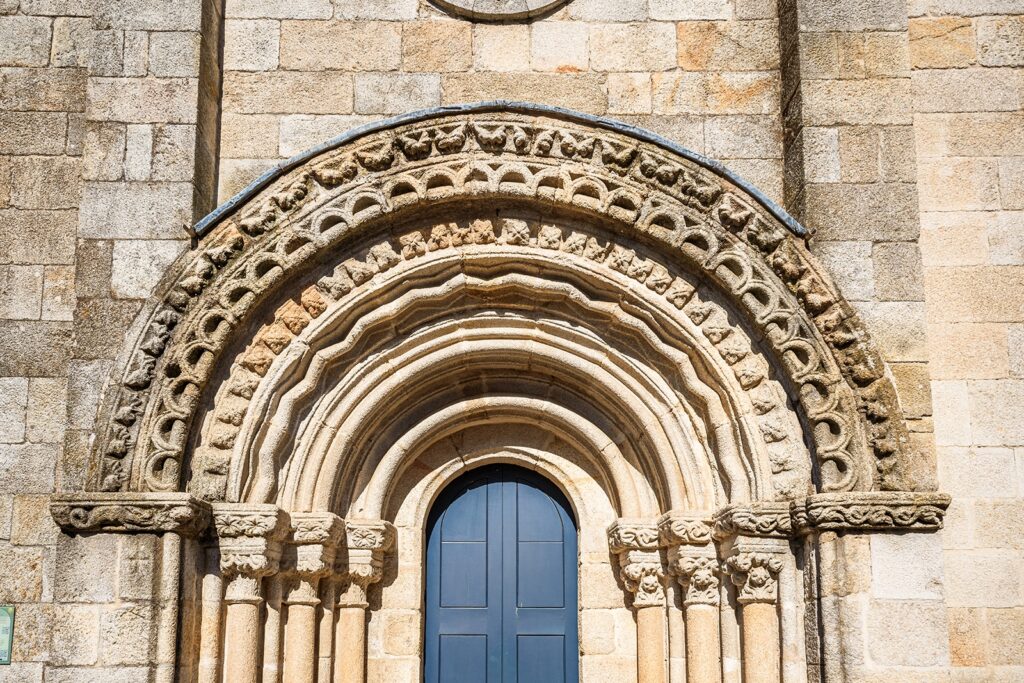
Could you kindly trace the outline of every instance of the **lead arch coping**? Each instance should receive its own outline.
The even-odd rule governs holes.
[[[920,482],[896,392],[859,319],[805,247],[806,231],[774,204],[714,162],[643,131],[611,121],[539,105],[495,102],[416,113],[358,129],[281,165],[196,225],[197,245],[177,260],[134,324],[99,409],[89,488],[100,491],[172,492],[184,488],[183,457],[224,350],[257,315],[261,303],[292,273],[301,271],[375,218],[404,215],[436,202],[509,201],[581,212],[616,224],[627,238],[644,244],[717,289],[765,340],[783,376],[788,379],[820,465],[842,457],[847,476],[826,476],[814,483],[818,491],[912,490]],[[340,207],[313,229],[310,218],[329,201]],[[326,303],[314,293],[300,303],[307,317]],[[829,432],[845,429],[838,452]]]

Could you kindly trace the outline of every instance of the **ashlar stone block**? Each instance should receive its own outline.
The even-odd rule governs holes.
[[[49,62],[52,29],[50,20],[42,17],[16,16],[0,16],[0,66],[46,66]]]
[[[290,70],[305,70],[384,71],[397,69],[401,62],[401,24],[390,22],[287,21],[282,21],[280,43],[281,67]]]
[[[458,72],[470,70],[473,62],[473,25],[467,22],[457,21],[422,21],[406,23],[403,27],[402,58],[402,70],[413,72]]]
[[[779,43],[777,21],[685,21],[677,24],[678,62],[681,69],[693,71],[761,71],[775,69],[779,67]]]
[[[41,306],[43,283],[43,266],[0,266],[0,318],[11,320],[39,319],[41,314]],[[0,426],[0,434],[4,428]]]
[[[671,69],[676,66],[676,33],[671,24],[663,23],[648,23],[646,24],[599,24],[591,26],[590,35],[590,62],[592,70],[601,71],[633,72],[638,71],[661,71]]]
[[[1019,66],[1024,65],[1024,17],[1018,15],[1014,16],[998,16],[982,17],[977,20],[978,59],[980,63],[986,66]]]
[[[939,69],[964,67],[976,62],[974,23],[971,19],[957,16],[946,16],[928,17],[917,17],[910,20],[908,32],[911,61],[913,67],[919,69],[935,68]]]
[[[277,68],[280,45],[280,21],[266,19],[258,20],[228,19],[224,23],[224,70],[229,71],[271,71]]]
[[[473,26],[473,61],[475,70],[504,72],[523,71],[530,62],[530,30],[528,26],[520,25],[500,25],[478,24]]]
[[[436,74],[383,74],[356,74],[354,83],[355,95],[355,111],[359,114],[396,114],[440,105],[441,93],[440,77]]]
[[[535,23],[531,29],[531,64],[533,69],[539,71],[551,71],[565,73],[586,71],[589,66],[589,33],[587,25],[581,22],[553,21]]]

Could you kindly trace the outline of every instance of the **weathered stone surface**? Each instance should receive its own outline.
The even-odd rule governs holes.
[[[329,19],[332,15],[334,10],[330,0],[293,0],[285,5],[275,0],[231,0],[226,2],[225,16],[229,18],[262,18],[285,19]]]
[[[0,262],[19,264],[33,264],[50,263],[69,264],[73,262],[77,216],[76,211],[53,211],[4,209],[0,211],[0,224],[3,228],[0,232]]]
[[[28,378],[12,377],[1,377],[0,382],[0,443],[16,444],[25,441],[26,425],[26,409],[28,401],[28,392],[29,382]]]
[[[874,270],[875,283],[874,290],[876,297],[883,301],[924,301],[921,259],[917,245],[912,242],[883,242],[875,244],[872,256],[875,263]]]
[[[938,69],[915,71],[912,76],[914,104],[915,112],[960,112],[1015,111],[1020,108],[1020,97],[1015,82],[1016,77],[1011,69],[989,69],[970,68],[942,70]]]
[[[115,296],[123,298],[134,298],[143,299],[149,296],[169,266],[186,247],[186,243],[180,240],[119,240],[114,243],[111,287]]]
[[[803,112],[806,125],[865,124],[911,124],[911,94],[909,85],[905,79],[884,78],[846,81],[812,81],[807,83],[803,91]]]
[[[948,589],[947,603],[951,607],[980,607],[1001,608],[1018,606],[1024,597],[1019,574],[1019,554],[1011,550],[957,550],[945,552],[945,572]]]
[[[52,29],[50,20],[40,17],[14,16],[0,16],[0,66],[46,66],[49,61],[49,51]]]
[[[280,22],[272,20],[255,20],[227,19],[224,25],[224,71],[270,71],[276,69],[278,65],[280,34]]]
[[[350,115],[338,116],[293,115],[281,117],[280,126],[280,156],[288,157],[311,148],[345,132],[350,129],[377,119],[377,116]],[[262,166],[260,170],[265,170],[266,166]]]
[[[86,104],[86,71],[80,69],[8,68],[0,70],[0,101],[4,101],[4,110],[10,112],[18,111],[33,112],[84,111]]]
[[[589,33],[587,25],[577,22],[558,21],[560,22],[542,22],[534,24],[531,29],[531,59],[530,64],[535,71],[552,71],[565,73],[586,71],[589,66]]]
[[[422,21],[406,23],[403,27],[402,46],[402,70],[413,72],[457,72],[469,70],[473,62],[473,29],[469,23],[450,21]]]
[[[195,123],[197,114],[197,82],[193,79],[162,78],[138,79],[117,79],[95,78],[89,81],[89,118],[130,123]]]
[[[3,480],[0,484],[0,491],[8,493],[50,493],[53,489],[54,473],[59,451],[57,445],[47,444],[0,444],[0,465],[5,473]]]
[[[192,186],[188,183],[151,182],[147,183],[94,183],[86,183],[83,195],[79,233],[81,237],[97,239],[112,238],[147,238],[168,239],[181,238],[183,231],[182,226],[191,221],[191,208]]]
[[[603,113],[607,106],[607,97],[600,79],[593,75],[574,76],[563,74],[525,74],[480,73],[476,74],[453,74],[444,77],[442,83],[443,103],[459,103],[479,101],[495,98],[501,98],[523,101],[540,101],[589,113]]]
[[[910,53],[913,67],[918,69],[963,67],[974,63],[976,57],[974,24],[970,19],[954,16],[924,17],[910,19],[909,26]]]
[[[635,21],[647,19],[647,3],[643,0],[575,0],[567,7],[572,18],[590,22],[605,21],[619,22],[624,21]],[[664,19],[668,17],[651,17]]]
[[[1019,66],[1024,65],[1024,17],[1018,16],[1004,16],[1000,17],[981,17],[977,21],[978,61],[985,66]]]
[[[853,0],[839,4],[823,0],[803,0],[800,4],[800,29],[807,31],[859,31],[870,30],[893,31],[905,28],[907,24],[906,7],[901,3],[884,0]]]
[[[14,179],[10,201],[11,206],[22,209],[70,209],[77,208],[81,194],[81,160],[73,157],[44,158],[40,157],[25,157],[13,159],[12,170]]]
[[[996,379],[1007,376],[1009,371],[1006,328],[1002,324],[961,322],[954,324],[931,325],[928,329],[931,353],[931,370],[934,377],[941,379]]]
[[[278,71],[269,73],[229,72],[225,74],[224,89],[224,106],[229,112],[237,114],[268,113],[344,114],[352,111],[353,83],[351,75],[332,72],[300,72]],[[308,97],[309,92],[316,92],[317,96],[313,98]]]
[[[612,73],[607,75],[608,105],[608,111],[612,114],[650,114],[652,109],[651,75],[646,73],[631,74],[627,73]]]
[[[370,70],[392,70],[398,68],[401,62],[401,26],[390,22],[343,22],[283,21],[281,27],[280,47],[281,53],[281,68],[312,71],[334,69],[351,71]]]
[[[770,116],[729,116],[727,117],[709,117],[705,124],[706,150],[708,155],[717,158],[780,158],[782,154],[782,132],[777,118]]]
[[[498,71],[502,72],[522,70],[524,64],[528,64],[530,57],[530,30],[528,26],[518,25],[500,25],[478,24],[473,27],[473,66],[476,71]]]
[[[227,158],[262,158],[278,156],[280,119],[277,115],[267,114],[237,114],[225,113],[221,120],[221,135],[220,146],[221,154]]]
[[[929,318],[935,321],[1009,322],[1017,320],[1024,305],[1024,293],[1018,285],[1024,277],[1024,267],[1014,266],[988,267],[979,266],[975,267],[932,269],[925,272],[926,293],[929,299],[935,298],[944,304],[929,309]],[[977,287],[978,282],[986,282],[986,287]]]
[[[355,111],[359,114],[394,114],[437,106],[441,100],[440,77],[435,74],[357,74],[355,78]]]
[[[200,37],[196,32],[183,31],[175,32],[152,32],[149,41],[149,52],[148,61],[150,74],[157,77],[199,77],[199,63]]]
[[[332,0],[335,7],[335,17],[341,19],[385,20],[390,21],[409,20],[417,18],[418,0]]]
[[[778,29],[775,21],[725,21],[713,22],[702,21],[698,22],[680,22],[677,27],[678,62],[681,69],[693,71],[756,71],[777,69],[779,65]]]
[[[817,228],[819,238],[825,240],[900,240],[915,239],[919,229],[917,218],[917,193],[912,185],[879,183],[866,185],[833,183],[829,184],[809,184],[806,190],[806,213],[813,218],[812,225]]]
[[[159,0],[130,0],[126,2],[119,0],[98,0],[96,11],[96,16],[102,25],[115,28],[154,31],[194,30],[200,25],[201,0],[187,0],[171,5]]]
[[[67,361],[71,358],[72,334],[71,326],[65,323],[54,322],[16,321],[0,321],[0,376],[60,376],[65,373]],[[30,451],[34,456],[38,451]]]
[[[125,333],[140,308],[138,300],[120,300],[97,298],[97,299],[78,299],[74,318],[75,326],[76,358],[89,360],[96,359],[113,359],[116,355]]]
[[[870,604],[867,623],[868,651],[874,662],[885,665],[922,666],[948,666],[949,658],[945,607],[941,601],[891,600],[873,600]],[[893,634],[901,634],[898,639]]]
[[[43,266],[0,266],[0,314],[4,319],[15,320],[38,320],[41,316],[41,307],[43,283]]]
[[[697,0],[681,3],[674,0],[650,0],[650,18],[656,20],[726,20],[732,17],[733,4],[727,0]]]
[[[668,24],[652,23],[650,24],[618,24],[596,25],[590,30],[590,65],[594,71],[660,71],[670,69],[676,66],[676,36],[672,26]]]
[[[67,381],[63,378],[37,378],[31,380],[28,397],[28,408],[26,422],[26,437],[31,443],[62,443],[66,423]]]
[[[872,596],[878,599],[913,600],[941,600],[943,596],[943,555],[940,537],[933,535],[913,534],[909,535],[877,535],[871,539]]]

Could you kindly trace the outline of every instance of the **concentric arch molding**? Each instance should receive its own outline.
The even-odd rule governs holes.
[[[197,245],[174,264],[136,322],[141,332],[121,350],[116,381],[106,389],[97,424],[91,487],[106,491],[179,491],[185,484],[186,453],[195,421],[227,349],[247,343],[273,295],[284,291],[313,264],[322,263],[356,240],[384,239],[379,250],[341,265],[352,287],[373,286],[373,276],[395,266],[395,259],[420,257],[419,244],[387,243],[390,224],[448,206],[510,202],[539,213],[566,212],[608,225],[623,238],[642,244],[664,261],[694,274],[726,299],[769,349],[808,430],[822,492],[880,489],[908,490],[919,478],[896,393],[861,321],[802,243],[808,232],[768,199],[716,163],[651,134],[604,119],[536,105],[494,102],[415,113],[355,130],[275,168],[196,225]],[[329,291],[304,289],[289,322],[299,328],[330,306]]]
[[[454,14],[474,19],[490,21],[517,20],[538,16],[565,4],[571,0],[432,0],[440,7]]]

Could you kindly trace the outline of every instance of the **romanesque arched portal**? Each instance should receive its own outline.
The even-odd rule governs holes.
[[[445,485],[470,468],[508,462],[540,471],[563,490],[580,524],[581,674],[605,668],[651,682],[688,672],[690,681],[806,679],[805,608],[800,542],[823,530],[936,528],[946,498],[911,491],[916,465],[894,389],[857,316],[805,248],[806,232],[781,210],[720,166],[640,130],[560,110],[500,102],[414,114],[354,131],[278,168],[196,226],[195,248],[178,260],[143,314],[97,417],[91,491],[58,499],[53,514],[70,531],[160,531],[200,537],[186,547],[178,659],[183,681],[362,681],[369,673],[387,680],[415,679],[420,670],[424,529],[431,502]],[[388,644],[398,628],[413,645]]]

